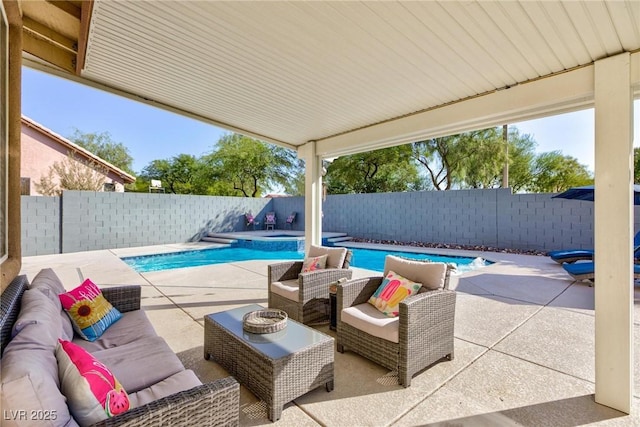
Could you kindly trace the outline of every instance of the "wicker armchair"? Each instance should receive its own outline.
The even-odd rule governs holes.
[[[430,263],[419,261],[410,261],[388,255],[385,261],[384,276],[391,270],[406,278],[423,285],[419,292],[404,299],[399,305],[399,317],[388,319],[367,302],[381,284],[384,277],[372,277],[357,279],[337,286],[337,350],[342,353],[346,349],[353,351],[391,370],[397,370],[400,385],[409,388],[413,375],[443,358],[452,360],[454,356],[454,324],[456,292],[448,289],[449,267],[442,263]],[[368,317],[374,318],[373,324],[378,323],[378,329],[368,327]],[[352,320],[355,311],[357,321]],[[351,311],[343,313],[346,308]]]
[[[349,268],[352,252],[344,248],[330,248],[315,246],[311,246],[308,256],[317,256],[327,254],[327,268],[310,272],[302,272],[303,261],[286,262],[268,265],[268,307],[285,310],[290,318],[301,323],[310,324],[327,321],[329,317],[329,285],[342,278],[351,279],[353,272]]]

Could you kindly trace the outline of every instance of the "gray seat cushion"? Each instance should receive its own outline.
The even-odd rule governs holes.
[[[146,338],[124,345],[104,350],[96,351],[93,355],[108,368],[120,382],[127,393],[133,393],[148,387],[184,370],[183,365],[176,355],[160,336]]]
[[[158,336],[143,310],[135,310],[123,313],[123,317],[108,328],[99,339],[93,342],[86,341],[78,337],[74,338],[73,342],[77,344],[91,353],[101,350],[120,346],[134,342],[145,338]]]
[[[191,370],[183,370],[160,382],[137,392],[129,394],[131,408],[138,407],[154,401],[161,398],[166,397],[178,392],[185,391],[203,384],[201,382]]]

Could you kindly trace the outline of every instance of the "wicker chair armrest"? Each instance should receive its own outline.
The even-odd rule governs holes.
[[[268,283],[270,284],[276,281],[293,280],[297,278],[302,269],[303,261],[289,261],[287,262],[277,263],[268,265]]]
[[[383,277],[369,277],[352,280],[338,285],[336,299],[338,311],[356,305],[366,302],[382,283]]]
[[[119,426],[135,427],[142,426],[183,426],[187,427],[196,426],[235,426],[239,425],[239,383],[232,377],[227,377],[181,392],[177,393],[130,410],[124,413],[92,425],[96,427]]]
[[[430,326],[436,324],[442,324],[448,322],[454,323],[455,313],[456,291],[443,289],[421,293],[408,297],[399,303],[399,309],[400,333],[402,334],[404,330],[409,334],[407,338],[410,340],[411,334],[419,334],[427,332]]]
[[[302,297],[305,302],[312,298],[328,298],[329,294],[329,285],[334,282],[342,278],[351,279],[353,271],[349,269],[339,269],[324,269],[311,272],[301,273],[298,276],[301,289],[303,293]]]
[[[101,290],[104,296],[115,308],[121,312],[126,312],[140,309],[141,293],[141,285],[127,285],[129,286],[105,287],[101,287]]]

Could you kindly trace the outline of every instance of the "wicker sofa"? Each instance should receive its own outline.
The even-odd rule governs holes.
[[[111,370],[127,392],[131,401],[130,410],[95,424],[102,426],[197,426],[239,425],[239,384],[230,376],[203,385],[191,370],[187,370],[162,338],[158,336],[140,306],[141,286],[103,287],[103,296],[124,315],[93,342],[83,340],[75,334],[57,297],[64,288],[52,269],[44,269],[28,284],[26,276],[19,276],[2,292],[0,324],[2,351],[1,367],[2,407],[4,415],[2,426],[46,425],[51,426],[78,426],[67,404],[68,400],[61,392],[55,351],[59,338],[78,344]]]
[[[454,356],[454,328],[456,292],[448,289],[450,271],[446,264],[410,260],[388,255],[385,261],[384,276],[356,279],[337,286],[337,350],[342,353],[346,350],[351,350],[389,369],[397,371],[400,385],[409,387],[413,376],[423,369],[442,359],[452,360]],[[417,294],[409,296],[399,303],[399,316],[394,318],[384,316],[368,302],[389,272],[393,271],[410,280],[423,285]]]

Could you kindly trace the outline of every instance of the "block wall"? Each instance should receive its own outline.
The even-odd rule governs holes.
[[[243,230],[245,226],[244,214],[249,211],[258,214],[266,210],[270,203],[270,199],[181,195],[167,194],[123,193],[111,193],[76,191],[64,192],[62,199],[62,249],[63,253],[89,250],[162,244],[174,242],[197,241],[208,232],[226,232]]]
[[[21,237],[22,255],[25,256],[56,254],[61,252],[60,217],[60,209],[61,197],[55,197],[21,196]]]
[[[354,237],[376,239],[490,246],[503,248],[549,250],[568,248],[593,248],[593,203],[551,198],[553,194],[511,194],[509,189],[465,190],[343,195],[329,195],[323,205],[323,231],[345,232]],[[240,231],[245,229],[244,214],[251,211],[263,225],[265,212],[276,211],[278,229],[285,229],[285,218],[294,211],[298,214],[292,230],[304,231],[304,197],[285,197],[272,199],[156,194],[65,191],[62,197],[22,196],[22,253],[26,256],[162,244],[198,240],[208,232]],[[640,230],[640,208],[635,209],[635,229]]]

